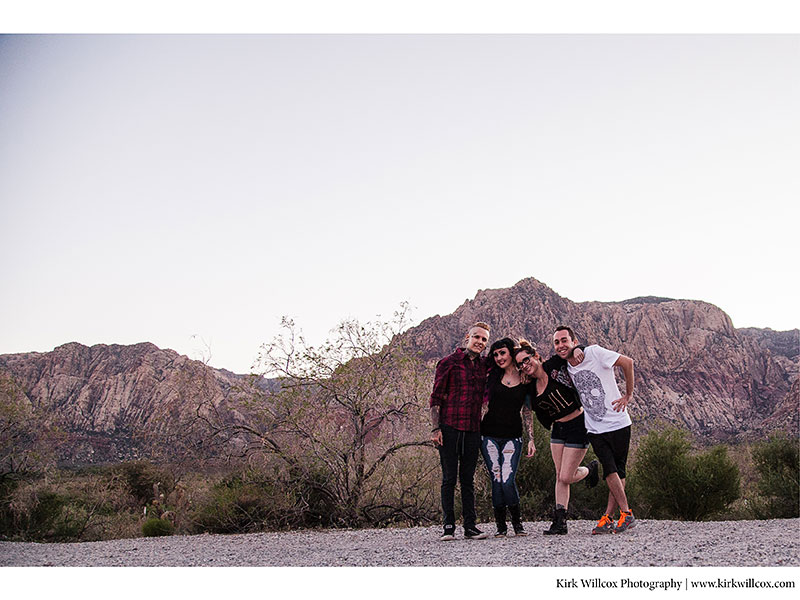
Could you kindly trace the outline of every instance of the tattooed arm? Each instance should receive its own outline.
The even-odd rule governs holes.
[[[522,411],[523,424],[529,438],[528,444],[527,457],[532,457],[536,451],[534,438],[533,417],[531,409],[526,405],[524,405]]]

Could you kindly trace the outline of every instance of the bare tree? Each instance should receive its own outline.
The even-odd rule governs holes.
[[[0,373],[0,486],[9,480],[18,479],[25,475],[39,473],[54,464],[57,447],[61,437],[58,431],[47,423],[44,413],[33,405],[20,386],[12,377],[4,373]]]
[[[248,393],[239,394],[238,401],[205,408],[213,435],[238,446],[241,455],[259,459],[279,470],[281,477],[294,488],[310,510],[326,510],[328,524],[353,525],[367,523],[380,525],[397,520],[422,522],[435,515],[435,502],[431,497],[434,454],[420,449],[429,445],[425,406],[430,376],[419,357],[404,346],[398,334],[408,326],[408,307],[404,303],[391,321],[362,323],[345,319],[320,347],[308,346],[292,320],[283,319],[283,333],[263,346],[258,365],[263,377],[253,380]]]

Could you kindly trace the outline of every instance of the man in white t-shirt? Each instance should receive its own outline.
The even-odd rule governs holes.
[[[579,363],[571,355],[578,342],[573,330],[566,326],[559,326],[553,336],[554,348],[557,355],[567,360],[569,376],[579,393],[584,410],[586,428],[593,449],[603,467],[603,476],[609,488],[607,510],[591,534],[619,533],[635,526],[635,520],[628,504],[625,488],[626,467],[631,431],[631,420],[626,408],[633,396],[634,382],[633,359],[597,345],[590,345],[584,349],[584,360]],[[622,396],[616,383],[614,366],[622,368],[627,392]],[[611,518],[618,506],[621,511],[617,523]]]

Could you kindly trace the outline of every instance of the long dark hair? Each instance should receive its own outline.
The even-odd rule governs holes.
[[[502,370],[496,364],[493,354],[498,348],[507,348],[512,359],[514,358],[516,344],[514,340],[508,337],[505,337],[494,342],[489,349],[488,357],[490,361],[490,366],[489,377],[495,377],[502,376]]]

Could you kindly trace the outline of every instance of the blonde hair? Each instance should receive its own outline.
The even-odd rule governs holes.
[[[515,349],[514,356],[518,353],[522,351],[527,352],[530,356],[534,356],[536,352],[536,348],[525,338],[520,338],[517,343],[517,348]]]
[[[488,332],[490,332],[490,326],[487,324],[483,322],[476,322],[469,328],[471,329],[477,327],[483,328],[484,329]]]

